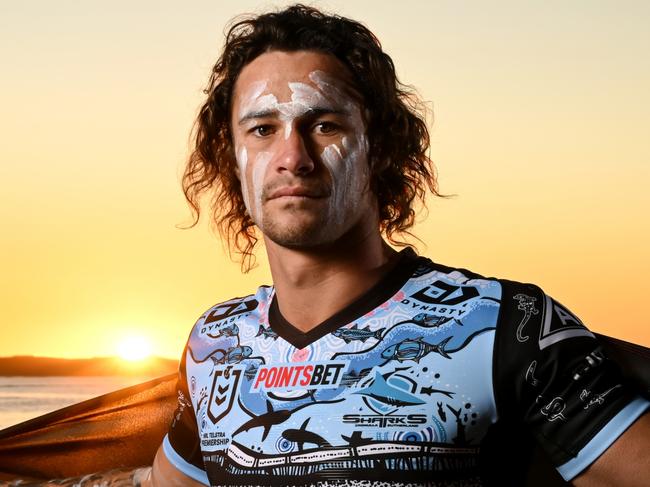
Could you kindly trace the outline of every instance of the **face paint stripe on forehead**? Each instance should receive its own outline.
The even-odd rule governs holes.
[[[344,99],[349,97],[343,93],[335,86],[331,83],[336,82],[332,77],[327,75],[321,71],[314,71],[309,74],[309,78],[328,98],[339,99]]]
[[[356,105],[361,104],[363,100],[362,96],[356,88],[340,78],[332,76],[322,71],[316,71],[310,72],[309,78],[320,90],[328,99],[337,100],[348,100]]]
[[[326,102],[325,97],[315,88],[307,84],[296,82],[290,82],[288,85],[291,91],[291,102],[287,102],[278,104],[278,109],[281,114],[281,119],[285,125],[285,130],[284,134],[286,140],[290,137],[294,120],[308,113],[312,107],[322,107]]]
[[[309,74],[309,78],[316,86],[300,82],[289,82],[288,86],[291,92],[291,101],[279,103],[273,94],[262,95],[269,84],[266,80],[253,83],[243,101],[239,114],[240,123],[252,118],[260,118],[264,116],[271,116],[274,112],[278,112],[278,118],[283,122],[285,140],[290,137],[295,119],[303,116],[313,110],[318,111],[328,111],[338,113],[347,111],[354,107],[355,116],[360,113],[356,103],[349,101],[345,104],[345,110],[338,109],[337,105],[349,98],[343,92],[330,83],[335,81],[318,70]]]
[[[260,98],[262,94],[266,89],[267,81],[259,81],[251,84],[248,89],[246,95],[244,96],[240,107],[239,114],[240,119],[255,109],[255,105],[259,104]],[[263,100],[266,102],[269,100]]]

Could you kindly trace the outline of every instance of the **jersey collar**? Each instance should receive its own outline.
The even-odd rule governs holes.
[[[280,311],[275,294],[273,296],[268,315],[269,324],[272,330],[289,343],[299,349],[307,346],[339,328],[355,321],[381,305],[397,293],[408,280],[414,271],[425,259],[416,255],[412,248],[408,247],[400,251],[396,264],[382,279],[356,300],[306,333],[302,331],[286,320]]]

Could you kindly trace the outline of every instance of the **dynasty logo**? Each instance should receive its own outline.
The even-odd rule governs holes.
[[[452,306],[463,303],[479,296],[478,290],[473,286],[459,286],[447,283],[441,280],[437,280],[429,286],[423,288],[410,296],[421,302],[429,304]]]
[[[203,325],[200,331],[201,334],[214,331],[217,327],[225,322],[228,323],[232,322],[236,316],[253,311],[258,306],[258,302],[255,298],[243,301],[236,301],[219,305],[211,309],[206,313]],[[225,334],[232,336],[237,333],[229,333],[224,330]]]
[[[264,390],[269,391],[273,390],[308,389],[314,389],[335,388],[339,386],[348,363],[344,361],[329,361],[325,362],[298,363],[283,365],[264,365],[259,368],[253,382],[252,391]]]

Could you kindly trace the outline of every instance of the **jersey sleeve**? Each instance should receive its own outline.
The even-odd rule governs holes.
[[[627,384],[615,363],[608,359],[597,339],[573,313],[533,285],[502,281],[503,290],[502,305],[496,337],[493,376],[498,415],[514,419],[527,427],[564,479],[571,480],[597,459],[648,407],[650,403]]]
[[[170,463],[181,472],[199,482],[209,486],[207,475],[204,469],[198,430],[194,408],[190,399],[186,369],[186,361],[187,347],[180,361],[177,385],[178,404],[168,432],[163,441],[163,450]]]

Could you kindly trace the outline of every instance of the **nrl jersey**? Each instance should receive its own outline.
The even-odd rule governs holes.
[[[167,458],[180,471],[204,484],[236,486],[348,486],[421,486],[425,485],[468,486],[491,484],[518,485],[516,455],[505,459],[503,443],[511,442],[512,452],[519,453],[522,430],[536,439],[565,480],[573,478],[593,462],[648,407],[648,402],[631,392],[594,337],[573,314],[534,285],[484,278],[472,273],[435,264],[407,250],[401,252],[398,264],[376,285],[350,305],[310,331],[303,333],[283,319],[272,287],[261,286],[256,294],[218,304],[204,313],[192,329],[181,363],[178,386],[178,408],[163,446]]]

